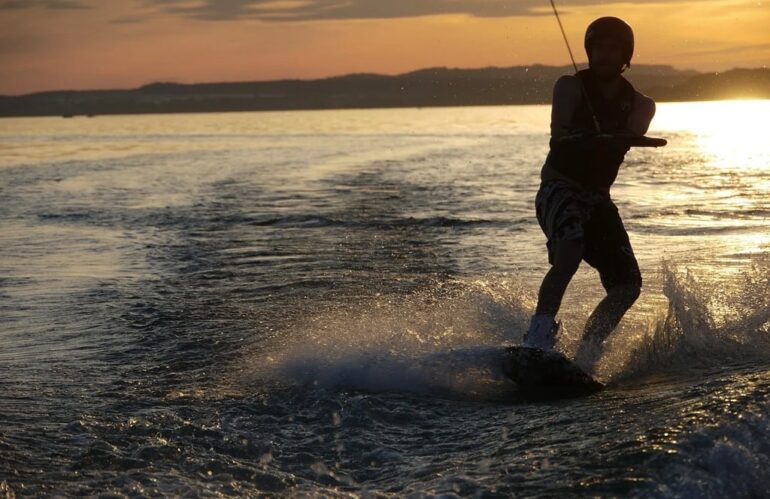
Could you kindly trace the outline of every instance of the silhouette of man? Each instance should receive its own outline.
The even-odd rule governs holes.
[[[524,340],[524,345],[548,350],[554,347],[559,326],[555,319],[567,286],[583,260],[596,269],[607,294],[588,319],[575,361],[590,373],[601,354],[602,344],[640,294],[642,279],[625,227],[609,194],[629,145],[620,137],[645,134],[655,113],[655,101],[638,92],[621,74],[629,67],[634,48],[633,31],[629,25],[616,17],[602,17],[589,24],[584,38],[590,68],[559,78],[554,87],[552,108],[550,151],[541,172],[541,185],[536,197],[537,219],[546,236],[550,268],[543,280],[539,291],[537,307]]]

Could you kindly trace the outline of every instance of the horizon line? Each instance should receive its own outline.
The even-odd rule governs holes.
[[[538,63],[507,66],[460,67],[442,66],[428,66],[398,73],[382,73],[362,71],[310,78],[278,78],[259,80],[204,81],[188,82],[175,81],[171,79],[159,79],[131,87],[93,88],[67,88],[31,91],[18,94],[0,94],[2,98],[24,97],[48,93],[73,92],[93,92],[130,91],[137,90],[152,85],[163,84],[186,85],[205,85],[251,83],[261,83],[295,81],[317,81],[356,76],[401,77],[417,72],[442,69],[447,70],[472,70],[528,68],[535,67],[558,68],[568,68],[571,75],[573,69],[571,64],[553,65]],[[633,67],[663,67],[685,72],[694,72],[702,74],[715,74],[742,69],[768,69],[766,65],[755,67],[734,67],[720,71],[704,71],[696,69],[679,67],[671,64],[635,64],[629,71],[633,72]],[[579,67],[587,67],[587,61],[581,61],[577,63]]]

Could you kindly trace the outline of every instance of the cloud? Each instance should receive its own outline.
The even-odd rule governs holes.
[[[529,13],[532,6],[541,4],[540,2],[526,1],[513,2],[509,0],[485,0],[473,2],[459,2],[455,0],[414,0],[410,1],[388,0],[207,0],[202,3],[192,4],[179,0],[155,0],[155,3],[166,5],[168,12],[204,20],[229,20],[249,18],[270,21],[289,21],[347,19],[374,19],[412,17],[439,14],[466,14],[481,17],[502,17]]]
[[[169,13],[202,20],[223,21],[242,19],[285,22],[315,20],[370,19],[401,18],[445,14],[462,14],[477,17],[498,17],[543,15],[548,13],[549,4],[541,0],[479,0],[471,1],[449,0],[207,0],[192,2],[188,0],[145,0],[150,4],[163,7]],[[569,6],[607,4],[596,0],[571,0]],[[635,3],[659,3],[667,0],[640,0]]]
[[[119,17],[121,18],[116,18],[109,20],[109,23],[114,24],[134,24],[146,22],[150,18],[138,17]]]
[[[72,0],[2,0],[0,3],[0,10],[16,10],[28,8],[44,8],[60,10],[79,9],[92,9],[92,6],[80,1]]]
[[[731,54],[735,54],[736,52],[761,51],[770,49],[770,43],[762,43],[760,44],[734,45],[715,49],[697,50],[693,50],[682,52],[683,54],[694,55],[708,55]]]

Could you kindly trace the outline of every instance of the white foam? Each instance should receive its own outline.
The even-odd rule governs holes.
[[[767,471],[770,467],[770,416],[766,408],[723,421],[719,425],[697,429],[679,442],[676,446],[678,458],[675,462],[663,469],[664,476],[656,491],[662,497],[765,497],[770,489],[770,475]]]
[[[669,303],[650,324],[646,333],[638,337],[638,342],[627,347],[627,364],[617,373],[617,378],[628,378],[660,371],[682,371],[697,370],[734,363],[767,362],[770,358],[770,308],[765,297],[770,283],[770,261],[764,255],[748,270],[729,281],[707,282],[699,279],[693,272],[665,263],[663,269],[663,291]]]
[[[262,356],[260,375],[276,379],[337,389],[355,389],[371,391],[446,392],[460,396],[485,397],[498,390],[503,378],[499,372],[501,345],[520,342],[529,314],[529,307],[522,303],[526,297],[511,278],[476,279],[472,282],[440,282],[430,288],[404,296],[382,296],[354,304],[338,304],[298,322],[270,350],[269,356]]]

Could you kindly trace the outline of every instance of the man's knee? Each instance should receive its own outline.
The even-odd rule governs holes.
[[[569,259],[557,260],[553,262],[552,268],[553,272],[566,276],[571,277],[576,273],[580,265],[581,259],[576,258],[574,259]]]
[[[561,241],[554,245],[553,254],[552,266],[555,271],[561,274],[572,276],[578,269],[583,257],[584,247],[582,239],[574,241]]]
[[[612,296],[627,307],[630,307],[639,297],[641,293],[641,281],[634,281],[634,282],[618,285],[611,288],[607,291],[608,296]]]

